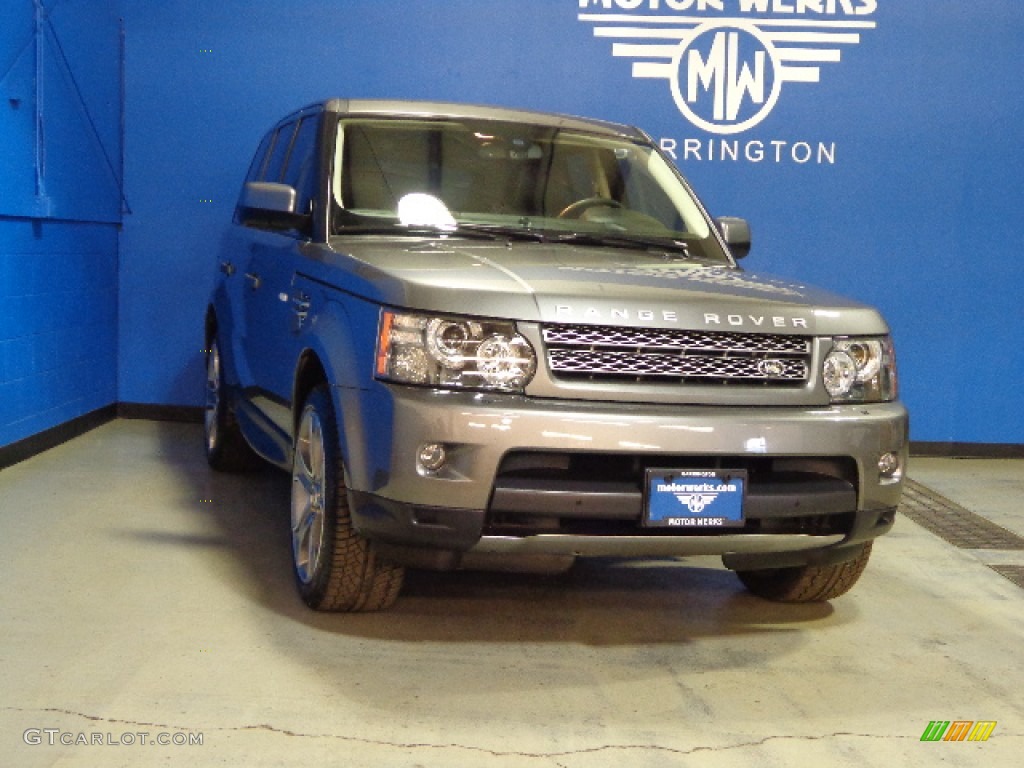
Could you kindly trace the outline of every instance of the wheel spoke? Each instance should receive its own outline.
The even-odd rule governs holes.
[[[293,504],[292,521],[291,529],[296,540],[301,540],[309,529],[311,517],[314,514],[310,503],[310,499],[306,498],[304,502],[300,502],[301,506]]]
[[[218,417],[221,395],[219,353],[215,343],[210,350],[207,365],[206,405],[204,413],[204,425],[208,449],[213,449],[217,442],[218,436]]]
[[[308,498],[312,498],[320,492],[320,488],[313,477],[303,471],[296,473],[293,482],[301,487],[301,492]]]
[[[323,437],[319,419],[314,416],[311,420],[310,450],[309,454],[310,458],[309,466],[314,483],[321,486],[325,475]]]
[[[295,566],[305,581],[310,579],[315,568],[322,540],[322,517],[312,505],[308,505],[293,523],[293,551],[295,558]]]
[[[307,418],[304,416],[301,421],[296,439],[294,461],[295,467],[294,471],[296,475],[301,474],[307,476],[309,475],[308,462],[307,456],[309,451],[308,422]]]
[[[291,513],[292,543],[294,563],[298,577],[307,584],[315,578],[323,544],[325,510],[324,505],[325,457],[322,432],[316,410],[307,409],[303,414],[300,422],[293,459]]]

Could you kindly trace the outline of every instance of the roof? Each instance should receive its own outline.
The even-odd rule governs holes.
[[[308,105],[292,114],[289,118],[300,113],[320,110],[341,115],[432,118],[463,118],[517,122],[561,128],[567,128],[631,138],[645,138],[644,134],[635,127],[602,120],[540,111],[494,106],[435,101],[334,98]]]

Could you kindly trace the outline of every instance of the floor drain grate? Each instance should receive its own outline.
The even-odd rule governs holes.
[[[1024,588],[1024,566],[1016,565],[990,565],[988,566],[1018,586]]]
[[[915,481],[906,479],[899,511],[915,522],[958,548],[969,549],[1024,550],[1024,538],[972,512]]]

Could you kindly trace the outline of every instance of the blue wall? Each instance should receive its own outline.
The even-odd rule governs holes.
[[[716,214],[744,215],[752,221],[756,243],[748,267],[807,280],[877,304],[889,318],[899,348],[904,397],[912,411],[914,440],[1024,444],[1022,309],[1018,297],[1024,276],[1022,206],[1024,100],[1017,91],[1024,66],[1024,6],[1017,0],[935,4],[927,0],[851,0],[821,5],[865,11],[854,15],[743,14],[742,6],[795,8],[799,3],[735,0],[691,3],[690,11],[672,11],[664,1],[496,0],[226,0],[207,2],[123,3],[127,40],[125,179],[132,213],[125,217],[120,247],[118,401],[195,406],[202,400],[202,316],[220,231],[230,216],[238,186],[259,136],[280,114],[329,95],[435,98],[499,103],[579,113],[636,123],[675,148],[680,164]],[[644,36],[713,21],[728,26],[694,31],[685,51],[707,54],[717,32],[733,32],[745,51],[761,49],[781,87],[771,109],[744,108],[737,119],[755,123],[732,134],[726,120],[698,128],[691,117],[712,118],[707,97],[689,103],[690,117],[673,96],[672,74],[683,70],[672,57],[683,39]],[[840,38],[786,38],[793,31],[842,33]],[[72,11],[84,3],[67,0],[55,12]],[[98,32],[111,25],[101,11]],[[783,70],[799,79],[782,82]]]
[[[120,21],[116,3],[100,4],[79,0],[47,3],[38,25],[31,1],[7,2],[0,11],[0,408],[0,447],[116,403],[118,247],[122,197],[120,189]]]

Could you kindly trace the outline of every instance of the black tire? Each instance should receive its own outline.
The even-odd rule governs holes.
[[[855,559],[838,564],[822,566],[806,566],[790,568],[737,571],[737,575],[748,590],[759,597],[778,602],[801,603],[827,601],[845,594],[855,585],[866,568],[871,553],[873,541],[863,544],[860,553]]]
[[[218,341],[214,338],[210,343],[206,353],[206,402],[204,414],[204,436],[207,460],[210,467],[217,471],[234,472],[245,471],[256,465],[257,457],[245,440],[234,417],[228,393],[224,385],[221,354]]]
[[[325,384],[311,390],[303,405],[294,441],[291,498],[291,531],[293,566],[300,595],[308,606],[319,611],[346,612],[362,612],[383,610],[393,605],[401,589],[404,577],[404,569],[380,558],[367,541],[353,529],[333,405]]]

